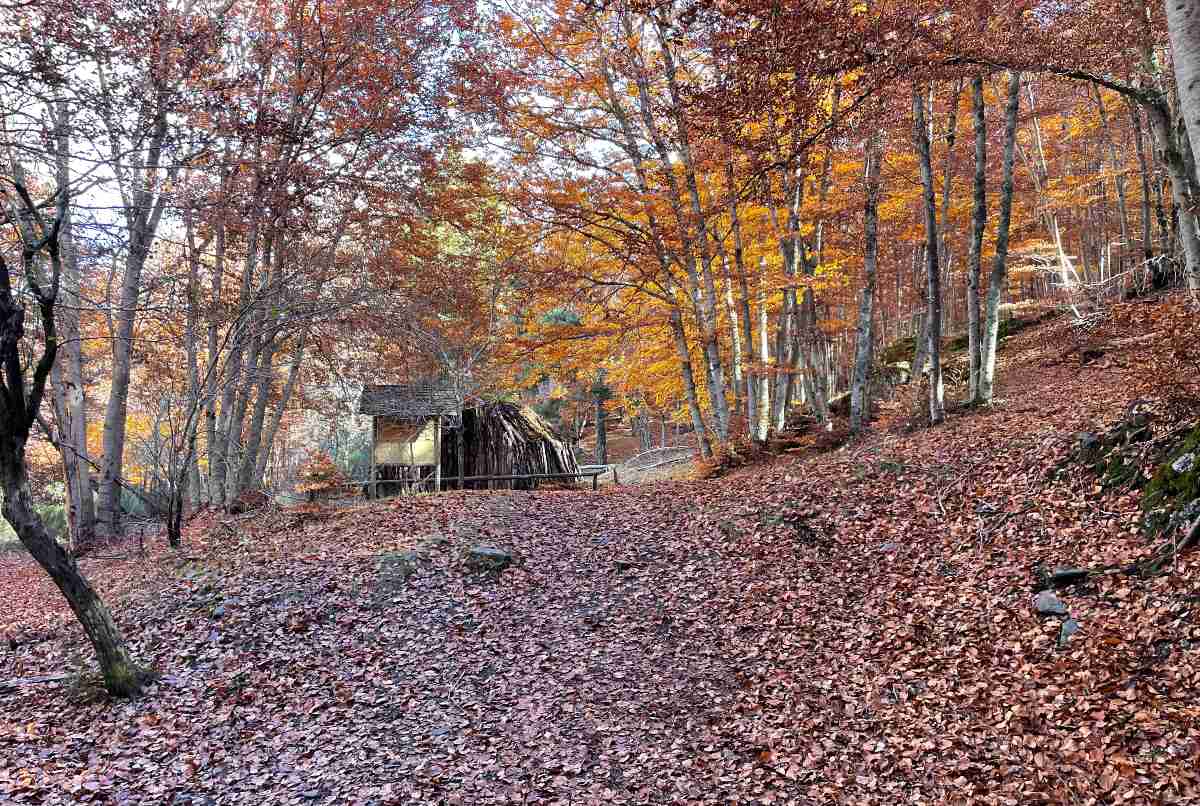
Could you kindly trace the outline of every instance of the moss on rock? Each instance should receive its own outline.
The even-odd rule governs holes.
[[[1200,426],[1197,426],[1183,436],[1146,485],[1141,504],[1143,514],[1143,525],[1149,532],[1160,533],[1173,525],[1179,514],[1192,509],[1192,504],[1200,498]]]

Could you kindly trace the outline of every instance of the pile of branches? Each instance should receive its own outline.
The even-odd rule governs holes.
[[[548,424],[530,408],[507,402],[493,402],[463,411],[462,428],[464,463],[464,476],[555,474],[573,474],[579,472],[579,465],[570,448],[556,437]],[[448,435],[442,446],[443,477],[452,482],[458,472],[456,435]],[[515,490],[533,486],[518,479],[511,484]],[[466,482],[466,488],[488,487],[488,482]]]

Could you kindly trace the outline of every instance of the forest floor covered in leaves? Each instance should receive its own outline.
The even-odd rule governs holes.
[[[83,565],[110,598],[138,656],[163,675],[140,700],[109,702],[84,685],[32,683],[0,692],[0,802],[174,804],[631,803],[1196,803],[1200,748],[1200,553],[1184,555],[1171,572],[1147,581],[1115,574],[1060,594],[1081,629],[1060,648],[1060,621],[1034,614],[1031,569],[1036,565],[1109,565],[1146,555],[1151,547],[1137,531],[1136,495],[1104,493],[1083,467],[1049,479],[1077,433],[1121,418],[1130,393],[1131,349],[1081,367],[1052,324],[1010,338],[1003,353],[1001,402],[988,411],[954,410],[945,426],[908,433],[883,421],[869,437],[827,454],[786,458],[720,479],[574,492],[444,494],[333,511],[286,510],[198,522],[182,555],[87,560]],[[0,650],[0,679],[25,678],[86,666],[90,654],[53,589],[25,557],[0,557],[0,632],[17,642]],[[497,576],[467,571],[462,551],[477,542],[512,549],[520,561]],[[419,555],[408,576],[381,556],[406,550]]]

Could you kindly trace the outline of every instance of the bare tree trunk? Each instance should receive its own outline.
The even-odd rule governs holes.
[[[700,409],[687,339],[671,269],[671,259],[654,211],[648,206],[645,211],[650,227],[652,245],[662,273],[661,285],[670,311],[670,325],[684,383],[685,393],[701,456],[706,459],[712,458],[713,453],[707,428]],[[632,162],[640,190],[649,196],[650,186],[643,156],[608,66],[605,62],[602,69],[611,110],[623,133],[625,150]],[[637,82],[640,110],[648,128],[648,134],[654,142],[667,170],[672,190],[673,208],[678,216],[681,211],[678,189],[670,165],[669,152],[654,123],[643,73]],[[694,267],[686,253],[683,263],[693,287],[688,293],[698,318],[702,319],[702,313],[696,306]],[[632,32],[627,14],[622,16],[622,24],[627,32]]]
[[[981,403],[992,403],[993,397],[1001,296],[1007,280],[1007,257],[1013,193],[1013,174],[1017,121],[1020,99],[1020,73],[1011,70],[1005,113],[1005,136],[1002,163],[1002,178],[999,217],[997,227],[995,254],[988,287],[986,308],[981,345],[981,365],[979,399]]]
[[[2,509],[4,517],[16,533],[21,542],[47,573],[63,595],[83,628],[95,652],[107,690],[115,696],[131,696],[140,692],[142,683],[141,673],[132,660],[122,636],[106,606],[72,560],[48,532],[35,512],[32,495],[23,465],[13,462],[9,455],[0,464],[3,474],[4,501]],[[10,454],[14,449],[10,447],[5,452]]]
[[[767,307],[766,275],[767,269],[765,259],[760,257],[760,270],[758,296],[759,362],[764,371],[758,380],[758,391],[757,412],[755,420],[758,430],[755,436],[756,440],[762,442],[766,440],[771,423],[771,406],[772,394],[778,394],[780,385],[764,372],[770,361],[770,349],[768,336],[769,318]]]
[[[167,199],[167,180],[174,177],[175,167],[162,170],[162,160],[168,129],[168,115],[164,106],[166,93],[156,94],[157,105],[146,119],[149,134],[145,151],[130,170],[130,155],[121,153],[118,130],[106,116],[111,150],[110,168],[115,172],[122,195],[121,209],[128,239],[125,263],[115,319],[112,349],[112,375],[104,422],[98,526],[112,533],[119,532],[121,512],[120,486],[123,475],[123,458],[128,396],[133,348],[133,333],[141,287],[141,275],[151,250]],[[100,84],[106,95],[108,90],[104,72],[99,69]]]
[[[595,459],[597,464],[608,465],[607,430],[607,413],[605,407],[605,397],[601,381],[598,380],[594,396],[595,414]]]
[[[801,272],[803,257],[800,236],[800,214],[803,201],[804,176],[791,176],[789,186],[787,178],[793,173],[790,167],[785,170],[784,188],[788,205],[786,229],[779,240],[779,247],[789,285],[783,290],[783,306],[780,312],[775,344],[775,378],[770,421],[776,431],[782,431],[786,420],[788,405],[792,396],[792,385],[798,381],[795,375],[797,360],[802,357],[798,338],[800,329],[799,324],[797,293],[793,284],[794,280]],[[771,206],[770,211],[775,228],[779,229],[776,211]]]
[[[1139,167],[1141,190],[1141,202],[1140,209],[1144,260],[1149,261],[1154,257],[1151,217],[1151,193],[1150,172],[1145,147],[1140,109],[1132,100],[1127,99],[1133,130],[1133,136]]]
[[[972,233],[969,251],[966,284],[967,325],[969,365],[968,402],[975,403],[979,401],[981,373],[981,333],[979,289],[980,285],[983,243],[986,227],[986,161],[987,139],[986,119],[982,77],[977,76],[971,81],[975,141],[973,195]]]
[[[667,182],[668,196],[682,249],[680,263],[687,278],[686,287],[701,338],[706,367],[705,377],[718,440],[723,443],[728,436],[728,403],[715,320],[716,302],[706,224],[699,196],[698,183],[687,138],[687,128],[678,94],[676,73],[667,34],[660,24],[655,24],[663,58],[661,71],[666,80],[673,99],[671,111],[679,141],[677,152],[668,144],[659,128],[654,101],[651,97],[646,64],[642,63],[640,51],[635,51],[635,82],[640,112],[647,135],[655,147]],[[676,152],[682,165],[692,211],[685,210],[683,195],[676,173]],[[622,12],[621,23],[631,40],[634,34],[629,13]]]
[[[213,503],[222,506],[230,503],[226,496],[232,462],[231,437],[233,433],[235,408],[242,380],[247,348],[247,338],[253,339],[254,333],[247,335],[240,326],[240,320],[228,324],[239,332],[230,340],[231,344],[221,384],[220,412],[214,428],[214,440],[210,445],[210,494]],[[238,310],[243,316],[251,302],[252,280],[258,263],[259,253],[259,232],[261,213],[257,213],[251,222],[247,242],[239,300]],[[240,440],[240,421],[237,436]]]
[[[1119,160],[1115,141],[1110,127],[1106,110],[1099,86],[1093,84],[1093,88],[1102,130],[1106,141],[1110,166],[1114,176],[1114,183],[1117,195],[1119,222],[1121,231],[1120,270],[1124,268],[1124,257],[1130,245],[1129,221],[1125,178]]]
[[[723,239],[719,237],[714,223],[713,242],[722,268],[723,298],[727,320],[729,325],[732,361],[733,388],[736,411],[748,396],[748,377],[745,371],[745,356],[741,339],[741,332],[739,312],[735,301],[733,289],[733,271],[724,247]]]
[[[733,164],[726,161],[726,179],[729,197],[729,211],[733,241],[733,267],[738,283],[738,303],[741,315],[738,320],[742,331],[735,338],[741,338],[745,380],[747,428],[752,439],[760,439],[758,419],[758,399],[761,393],[759,387],[767,382],[754,374],[752,367],[755,357],[754,328],[739,214],[735,190]]]
[[[1200,294],[1200,235],[1197,231],[1196,216],[1192,208],[1192,188],[1194,181],[1189,175],[1185,157],[1171,122],[1168,111],[1164,104],[1147,106],[1151,127],[1156,137],[1169,178],[1179,230],[1179,237],[1185,258],[1185,275],[1189,289],[1194,294]]]
[[[882,135],[877,131],[869,137],[866,150],[866,198],[864,208],[864,281],[860,299],[854,372],[851,390],[851,430],[856,433],[861,432],[869,418],[870,396],[870,371],[872,363],[874,298],[876,287],[878,255],[878,203],[880,192],[880,164],[882,160]]]
[[[100,500],[98,517],[100,525],[113,535],[120,531],[121,507],[120,482],[123,477],[123,458],[128,398],[133,350],[133,335],[140,288],[140,278],[148,252],[148,244],[133,243],[127,256],[116,316],[116,331],[113,335],[112,352],[112,370],[109,399],[107,404],[103,432],[103,455],[101,465]]]
[[[953,185],[953,149],[957,135],[958,112],[963,84],[962,79],[958,79],[955,84],[954,91],[951,98],[951,106],[948,114],[946,134],[946,148],[943,172],[943,184],[940,208],[939,247],[939,264],[945,269],[949,260],[949,216]]]
[[[699,403],[693,370],[681,313],[678,306],[672,305],[670,315],[670,322],[677,354],[683,376],[685,395],[702,459],[713,459],[713,449],[709,439],[708,430],[704,421]]]
[[[774,393],[771,402],[770,424],[777,432],[782,430],[786,417],[787,405],[791,392],[791,386],[794,381],[793,373],[793,353],[795,341],[792,334],[796,306],[794,289],[788,288],[783,291],[783,304],[776,333],[774,356]]]
[[[59,421],[60,451],[63,463],[72,550],[77,553],[86,550],[96,531],[94,501],[91,486],[91,468],[87,458],[87,417],[79,320],[82,303],[79,269],[73,234],[72,210],[67,206],[60,222],[59,242],[63,267],[61,301],[56,315],[63,338],[51,375],[51,385],[55,414]],[[71,108],[65,101],[47,107],[55,128],[56,181],[61,189],[70,186],[71,134]]]
[[[269,424],[263,437],[264,448],[258,450],[252,482],[256,486],[261,486],[264,481],[267,462],[279,432],[283,416],[296,385],[305,350],[307,331],[301,333],[287,378],[279,399],[276,404]]]
[[[940,349],[942,317],[936,204],[930,154],[930,145],[926,126],[923,94],[918,84],[913,86],[914,140],[917,152],[923,188],[926,240],[926,266],[928,305],[927,348],[930,367],[929,390],[929,407],[931,424],[940,424],[944,419],[943,387]]]
[[[240,494],[250,488],[255,478],[254,472],[257,465],[262,442],[264,424],[271,391],[274,373],[273,361],[278,344],[276,338],[272,335],[263,349],[256,378],[255,399],[248,430],[248,438],[240,467],[238,472],[236,486],[229,500],[236,500]]]
[[[725,374],[717,332],[717,296],[713,274],[713,256],[709,245],[704,206],[701,199],[697,171],[690,144],[689,127],[684,115],[686,101],[681,97],[669,30],[661,18],[656,18],[656,30],[661,48],[664,73],[669,91],[676,130],[679,157],[682,163],[699,250],[703,318],[700,323],[710,381],[709,396],[719,438],[723,444],[729,437],[730,415]]]
[[[217,404],[220,374],[214,371],[209,373],[202,392],[204,399],[205,443],[209,458],[209,465],[205,488],[205,499],[208,504],[218,503],[219,494],[214,486],[217,456],[217,435],[218,431]],[[221,211],[214,226],[214,257],[212,286],[210,298],[213,310],[219,310],[224,279],[226,250],[226,222]],[[207,349],[209,365],[215,369],[218,365],[217,358],[219,347],[220,330],[218,320],[214,312],[211,316],[207,329]]]
[[[1193,151],[1200,152],[1200,0],[1165,0],[1167,21],[1171,44],[1172,58],[1180,104],[1180,110]]]

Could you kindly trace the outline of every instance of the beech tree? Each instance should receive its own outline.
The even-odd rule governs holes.
[[[1180,103],[1180,112],[1186,127],[1193,155],[1200,154],[1200,3],[1195,0],[1164,0],[1171,43],[1173,64]]]
[[[926,353],[929,366],[929,407],[930,423],[937,424],[944,420],[944,393],[941,350],[942,330],[942,304],[941,273],[939,265],[938,227],[930,149],[925,112],[925,92],[920,84],[914,83],[912,91],[913,105],[913,134],[923,190],[925,238],[927,312],[924,338],[927,340]]]
[[[1002,173],[998,222],[996,228],[995,253],[989,279],[980,345],[980,372],[978,397],[980,402],[989,403],[993,400],[1002,292],[1007,281],[1007,261],[1013,205],[1013,171],[1015,156],[1018,114],[1020,99],[1021,75],[1013,70],[1009,75],[1005,114],[1004,141],[1001,167]]]
[[[864,205],[864,276],[860,299],[851,404],[851,429],[857,432],[863,429],[869,416],[870,400],[870,379],[872,364],[874,333],[875,298],[878,270],[878,207],[880,192],[880,164],[883,158],[882,134],[877,132],[868,137],[865,154],[866,194]]]

